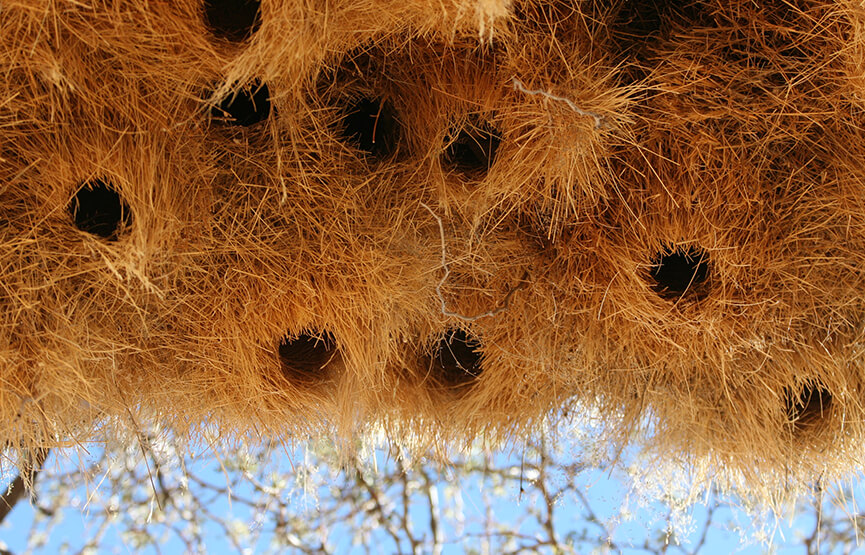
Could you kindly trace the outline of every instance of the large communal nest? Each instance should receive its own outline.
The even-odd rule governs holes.
[[[423,1],[359,0],[320,7],[296,0],[57,1],[4,0],[0,9],[0,427],[6,447],[23,448],[85,442],[100,423],[159,419],[183,435],[215,421],[226,436],[255,432],[289,439],[329,433],[346,439],[375,427],[416,448],[460,446],[480,436],[494,443],[542,432],[546,416],[559,407],[606,421],[613,446],[644,436],[651,452],[756,486],[846,473],[861,461],[865,423],[865,132],[862,127],[865,84],[865,17],[858,2],[805,0]]]

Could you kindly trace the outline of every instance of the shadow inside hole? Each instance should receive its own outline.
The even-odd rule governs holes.
[[[82,185],[69,204],[68,209],[77,228],[82,231],[110,240],[116,240],[120,229],[132,226],[132,214],[128,205],[124,202],[116,188],[108,181],[101,179],[96,179]]]
[[[830,392],[819,384],[805,384],[796,395],[791,389],[786,389],[784,399],[786,415],[789,423],[793,424],[796,430],[803,430],[816,424],[829,414],[832,402],[832,396]]]
[[[251,36],[260,27],[260,0],[204,0],[204,18],[206,26],[215,37],[231,42],[242,42]]]
[[[356,148],[374,157],[379,158],[385,157],[396,152],[400,138],[400,125],[393,107],[385,100],[362,97],[345,109],[341,121],[341,135],[344,140]]]
[[[699,16],[699,8],[697,0],[622,0],[613,23],[613,31],[620,39],[643,42],[647,40],[658,39],[668,35],[675,22],[696,22]]]
[[[481,175],[487,173],[494,163],[501,139],[499,134],[488,122],[477,125],[470,125],[460,130],[454,138],[452,134],[444,153],[443,159],[445,166],[466,174]]]
[[[686,295],[695,299],[703,299],[708,293],[709,262],[708,255],[701,249],[693,247],[679,248],[667,253],[660,253],[653,259],[650,272],[653,290],[664,298],[678,299]]]
[[[311,385],[322,382],[327,376],[327,367],[337,354],[336,345],[332,334],[326,332],[317,335],[305,332],[295,337],[288,336],[282,339],[278,347],[278,354],[283,374],[287,379],[296,384]]]
[[[467,385],[477,379],[483,371],[482,364],[482,343],[462,329],[448,330],[445,335],[436,345],[433,354],[429,359],[428,366],[431,376],[439,385],[449,388],[458,388]]]
[[[254,83],[246,87],[228,95],[211,108],[211,117],[226,124],[247,127],[262,122],[269,117],[271,110],[270,93],[266,84]]]

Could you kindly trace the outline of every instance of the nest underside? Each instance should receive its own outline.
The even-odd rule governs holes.
[[[7,448],[86,442],[103,422],[159,421],[192,436],[214,421],[225,435],[266,434],[292,440],[329,433],[344,439],[374,430],[419,449],[465,446],[478,437],[499,443],[543,433],[554,423],[593,416],[612,446],[639,445],[670,460],[698,461],[708,480],[724,476],[760,490],[852,471],[863,455],[865,290],[865,133],[861,127],[865,68],[865,19],[853,1],[539,2],[355,2],[321,12],[294,0],[66,3],[7,1],[0,12],[0,421]],[[225,19],[223,11],[242,9],[245,16]]]

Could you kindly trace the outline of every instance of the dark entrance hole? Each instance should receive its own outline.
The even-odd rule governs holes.
[[[654,38],[658,39],[666,35],[675,21],[696,21],[698,14],[698,9],[695,0],[624,0],[621,4],[614,21],[614,31],[624,40],[641,41]]]
[[[468,384],[481,375],[482,371],[482,344],[478,339],[468,334],[464,329],[449,330],[437,344],[430,360],[430,369],[433,377],[443,386],[455,388]]]
[[[356,101],[345,111],[341,121],[342,127],[342,137],[349,143],[358,149],[376,158],[382,158],[395,152],[400,138],[400,127],[394,110],[387,101],[363,97]]]
[[[260,26],[260,2],[256,0],[204,0],[204,18],[207,27],[215,37],[232,42],[240,42],[250,37]]]
[[[488,172],[495,160],[497,150],[501,141],[500,134],[487,122],[477,125],[471,125],[460,130],[447,146],[444,153],[444,161],[446,166],[464,173],[474,175],[482,175]]]
[[[336,346],[333,336],[329,333],[314,334],[305,332],[295,337],[285,337],[278,346],[278,353],[283,372],[286,378],[296,383],[312,385],[321,381],[326,375],[326,367],[336,354]]]
[[[114,186],[108,181],[101,179],[96,179],[82,185],[70,203],[68,209],[77,228],[88,233],[110,240],[116,240],[121,228],[128,228],[132,222],[132,214],[130,208],[123,200]]]
[[[830,392],[819,384],[806,384],[796,393],[788,388],[785,392],[784,402],[786,414],[789,422],[793,424],[797,430],[802,430],[815,424],[828,415],[832,402],[832,396]]]
[[[247,127],[268,119],[271,111],[270,94],[266,84],[254,83],[247,87],[227,96],[211,109],[211,116],[216,119],[228,124]]]
[[[691,297],[701,299],[708,293],[707,288],[709,273],[709,263],[708,256],[703,250],[696,247],[688,247],[686,248],[679,248],[671,252],[658,254],[653,260],[650,274],[653,281],[653,288],[661,297],[676,299],[680,298],[686,294]]]

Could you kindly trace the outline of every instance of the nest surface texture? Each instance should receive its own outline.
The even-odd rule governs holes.
[[[100,422],[157,419],[189,434],[214,421],[225,435],[255,433],[292,439],[330,432],[344,438],[374,428],[417,446],[463,445],[480,436],[499,442],[544,432],[550,411],[576,418],[591,414],[620,447],[641,433],[652,452],[754,483],[844,473],[861,465],[865,435],[865,97],[865,14],[859,2],[794,0],[426,1],[178,0],[4,0],[0,6],[0,426],[6,446],[49,446],[88,440]]]

